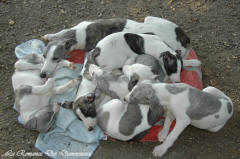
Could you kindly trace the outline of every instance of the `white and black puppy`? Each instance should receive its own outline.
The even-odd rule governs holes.
[[[216,88],[212,87],[207,87],[201,91],[188,85],[183,83],[171,84],[161,83],[157,83],[153,84],[149,82],[143,81],[143,82],[135,86],[129,94],[125,98],[126,101],[131,102],[137,102],[143,104],[151,102],[159,102],[159,106],[163,107],[167,114],[165,121],[163,130],[160,132],[158,137],[160,142],[164,142],[160,145],[155,147],[153,152],[155,156],[161,157],[165,154],[168,149],[172,146],[174,142],[182,132],[188,125],[191,125],[201,129],[205,129],[211,132],[217,132],[223,127],[233,114],[233,104],[230,98],[221,91]],[[176,117],[176,124],[172,132],[168,135],[169,128],[172,122]]]
[[[161,67],[159,67],[159,65],[158,60],[157,60],[153,57],[150,55],[144,54],[136,57],[133,62],[139,63],[138,64],[130,65],[132,66],[128,65],[123,69],[123,71],[130,81],[128,83],[128,90],[130,90],[140,81],[148,79],[151,80],[160,80],[160,81],[165,78],[165,76],[162,71]],[[81,97],[87,95],[85,94],[93,93],[96,87],[96,85],[93,81],[92,77],[89,72],[89,66],[92,64],[97,64],[96,59],[99,55],[99,49],[95,49],[89,53],[86,58],[83,68],[81,72],[82,78],[77,94],[76,100]],[[110,72],[112,72],[111,69],[106,69]],[[94,68],[98,68],[96,67],[91,67]],[[143,72],[145,73],[140,73]]]
[[[111,71],[103,69],[95,65],[91,64],[89,66],[89,77],[90,75],[92,80],[87,82],[92,82],[92,86],[95,88],[94,91],[85,92],[81,91],[81,96],[77,96],[77,97],[72,106],[75,111],[81,118],[86,127],[90,130],[96,125],[96,111],[98,111],[101,107],[103,105],[109,101],[113,99],[118,99],[123,100],[126,95],[128,94],[130,89],[130,84],[132,89],[136,83],[130,83],[130,81],[127,76],[123,74],[120,70],[111,70]],[[93,95],[94,93],[94,102],[95,103],[91,102],[88,104],[84,104],[82,100],[86,100],[87,102],[87,97],[92,94]],[[86,85],[82,85],[83,83],[80,84],[83,86],[80,88],[87,89]],[[78,108],[81,104],[81,108],[77,111],[76,105]],[[146,71],[153,72],[151,71],[153,70],[149,69]],[[153,80],[153,83],[155,79],[155,75],[152,80]],[[92,100],[93,99],[89,97],[89,99],[91,99]],[[149,77],[146,78],[149,79]],[[84,75],[83,78],[84,80]],[[66,103],[65,106],[66,108]]]
[[[44,60],[42,56],[37,54],[29,54],[19,60],[15,64],[15,71],[12,77],[12,83],[15,94],[16,109],[20,114],[22,121],[23,125],[28,128],[34,130],[41,132],[45,132],[49,130],[52,126],[55,118],[55,113],[59,110],[50,103],[50,98],[55,94],[60,94],[72,87],[78,85],[78,80],[74,80],[70,81],[64,85],[56,87],[54,87],[54,79],[51,78],[47,80],[40,78],[39,74],[41,69],[43,65]],[[58,68],[66,66],[67,67],[73,67],[72,63],[65,60],[58,64]]]
[[[99,66],[104,67],[108,69],[112,69],[121,68],[126,64],[132,63],[138,55],[148,54],[158,59],[165,73],[172,82],[180,82],[180,74],[184,66],[199,66],[201,61],[195,60],[183,60],[180,54],[171,49],[159,36],[146,34],[137,34],[121,32],[117,32],[107,36],[97,43],[96,48],[92,51],[95,55],[95,61]]]
[[[46,59],[43,67],[41,71],[41,77],[45,77],[54,71],[51,69],[59,62],[67,57],[67,53],[75,49],[81,49],[87,51],[92,50],[101,39],[113,33],[118,32],[143,33],[159,35],[174,51],[179,50],[184,58],[188,53],[190,51],[186,48],[190,44],[190,40],[179,26],[165,19],[159,18],[157,20],[155,19],[153,24],[151,22],[154,17],[146,17],[145,19],[146,23],[140,23],[132,20],[116,18],[117,19],[105,19],[93,21],[84,21],[73,27],[72,28],[63,30],[55,34],[46,34],[43,38],[50,41],[47,46],[45,54]],[[158,21],[158,23],[154,22]]]
[[[138,140],[145,136],[149,129],[159,120],[163,113],[163,107],[159,105],[158,99],[147,104],[149,105],[144,105],[136,103],[127,103],[121,100],[128,92],[128,78],[124,75],[103,70],[98,67],[94,65],[90,65],[89,70],[90,70],[90,74],[94,76],[93,79],[97,86],[97,91],[85,95],[80,97],[74,102],[66,103],[61,106],[72,109],[75,113],[83,122],[86,127],[89,131],[93,129],[97,124],[108,135],[114,138],[125,141],[132,140]],[[108,95],[109,99],[102,102],[103,98],[107,99],[106,98]]]

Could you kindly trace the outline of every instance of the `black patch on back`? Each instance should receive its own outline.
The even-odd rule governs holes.
[[[131,33],[127,33],[123,35],[125,36],[124,37],[127,43],[133,52],[134,52],[139,55],[143,54],[145,53],[144,48],[144,41],[143,37],[140,36],[136,34]]]
[[[176,38],[177,41],[180,41],[181,45],[186,48],[189,43],[190,45],[190,38],[186,36],[186,35],[183,30],[179,27],[177,27],[176,29],[175,27],[175,32],[177,37]]]
[[[126,22],[126,20],[124,19],[117,18],[113,19],[104,19],[98,20],[91,24],[86,28],[86,42],[85,51],[89,51],[93,49],[96,45],[98,41],[99,41],[108,35],[109,35],[116,32],[120,32],[124,29]]]
[[[172,74],[172,73],[176,73],[177,71],[177,60],[176,56],[173,55],[168,51],[161,53],[161,56],[159,56],[163,58],[164,67],[168,76]]]

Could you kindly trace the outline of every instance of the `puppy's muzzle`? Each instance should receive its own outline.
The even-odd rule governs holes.
[[[47,76],[46,72],[41,72],[40,75],[41,78],[46,78]]]

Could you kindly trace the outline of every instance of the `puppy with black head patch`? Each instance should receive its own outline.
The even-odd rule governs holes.
[[[211,87],[206,88],[201,91],[186,84],[182,83],[171,84],[161,83],[152,83],[148,81],[143,81],[143,82],[135,86],[129,94],[125,98],[126,101],[131,102],[138,102],[142,104],[146,104],[155,99],[156,99],[166,112],[167,115],[165,120],[164,127],[158,135],[159,142],[164,142],[160,145],[155,147],[153,153],[155,156],[159,157],[163,156],[166,152],[173,144],[178,137],[187,126],[191,125],[201,129],[205,129],[211,132],[216,132],[220,130],[226,123],[231,117],[233,113],[233,104],[230,98],[217,88]],[[168,136],[169,129],[172,122],[176,117],[176,124],[171,133]],[[155,94],[149,94],[149,89],[154,90]]]
[[[165,19],[161,18],[154,19],[154,17],[146,17],[144,23],[137,22],[129,19],[123,19],[119,18],[111,19],[103,19],[92,21],[84,21],[73,27],[68,29],[65,29],[55,34],[48,34],[42,37],[50,42],[47,46],[45,57],[45,62],[44,66],[41,71],[41,77],[43,78],[48,77],[52,70],[56,65],[59,62],[67,57],[67,53],[75,49],[79,49],[87,51],[94,49],[98,41],[109,35],[113,33],[120,32],[140,33],[144,33],[156,35],[160,37],[174,50],[180,50],[182,57],[186,57],[189,51],[190,50],[186,47],[190,44],[190,40],[187,36],[178,25]]]
[[[95,49],[99,50],[99,55],[95,59],[96,63],[100,66],[110,69],[122,68],[126,64],[132,63],[138,55],[148,54],[158,59],[161,65],[163,70],[168,77],[171,82],[180,82],[180,74],[184,66],[199,66],[201,61],[195,60],[183,60],[180,54],[171,49],[159,36],[146,34],[135,34],[131,33],[117,32],[119,33],[114,33],[104,38],[97,44]]]

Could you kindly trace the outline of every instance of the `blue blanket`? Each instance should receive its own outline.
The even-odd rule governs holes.
[[[61,108],[57,115],[57,118],[54,129],[47,133],[40,133],[35,144],[36,149],[37,148],[48,156],[54,159],[85,159],[91,157],[91,156],[99,144],[99,140],[104,138],[104,135],[100,128],[97,127],[96,129],[90,132],[86,129],[82,122],[78,119],[72,111],[62,108]],[[37,39],[33,39],[17,46],[15,49],[15,53],[17,58],[21,58],[25,55],[32,53],[42,54],[45,50],[45,46],[43,42]],[[82,67],[82,65],[78,64],[76,66],[77,70],[73,71],[67,68],[62,68],[55,72],[54,77],[56,86],[61,85],[66,83],[70,80],[78,77]],[[77,88],[72,88],[65,93],[60,95],[54,96],[51,100],[51,102],[57,102],[72,101],[76,98]],[[21,124],[21,120],[19,117],[18,120]]]

